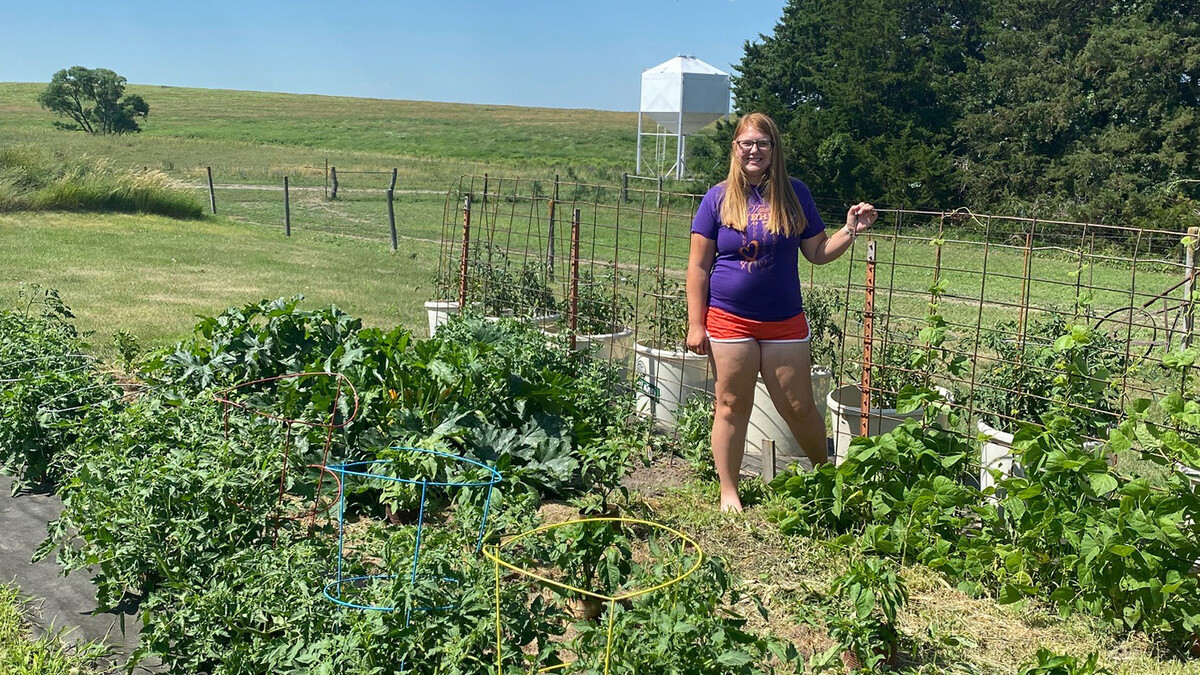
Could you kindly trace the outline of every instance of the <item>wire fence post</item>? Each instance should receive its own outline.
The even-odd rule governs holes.
[[[860,436],[869,436],[870,392],[872,382],[871,373],[873,350],[873,334],[876,266],[876,241],[868,242],[866,270],[865,297],[863,313],[863,357],[861,381],[860,414]]]
[[[462,249],[460,264],[459,295],[458,299],[460,312],[466,312],[466,304],[468,273],[471,209],[471,197],[469,193],[464,197],[463,212]]]
[[[622,177],[621,198],[621,202],[628,202],[628,194],[629,176],[628,172],[624,172]]]
[[[398,168],[392,168],[391,179],[389,191],[395,191],[398,177]]]
[[[329,197],[329,169],[328,156],[325,159],[324,184],[324,197],[327,201]]]
[[[332,188],[328,198],[332,199],[337,199],[338,185],[338,180],[337,176],[336,167],[330,167],[330,179],[332,184]]]
[[[214,216],[217,212],[213,179],[211,167],[206,167],[211,211]]]
[[[663,178],[660,174],[657,179],[656,206],[656,208],[661,208],[662,204],[663,184]]]
[[[394,203],[394,188],[387,189],[387,202],[391,249],[394,253],[398,248],[397,233],[395,220]]]
[[[289,180],[287,176],[284,176],[284,197],[285,217],[284,221],[285,227],[285,236],[290,237],[291,233],[290,211]]]
[[[1196,257],[1197,240],[1200,236],[1200,227],[1190,227],[1187,234],[1188,242],[1185,248],[1185,275],[1186,280],[1183,287],[1184,299],[1184,329],[1182,339],[1182,348],[1186,349],[1191,346],[1194,324]]]
[[[483,175],[482,203],[486,206],[488,202],[488,187],[489,177],[487,171]]]
[[[571,269],[569,318],[570,346],[573,351],[576,347],[576,336],[578,315],[579,293],[580,237],[581,209],[574,209],[572,217],[571,232],[571,256],[570,269]]]
[[[554,282],[555,250],[554,240],[555,232],[555,220],[556,200],[551,198],[548,202],[548,215],[549,219],[548,226],[548,235],[547,258],[546,262],[547,278],[549,282]]]
[[[547,274],[549,283],[555,281],[555,260],[556,256],[555,233],[555,215],[556,207],[559,197],[559,177],[556,173],[553,186],[553,195],[548,206],[548,232],[547,255]]]

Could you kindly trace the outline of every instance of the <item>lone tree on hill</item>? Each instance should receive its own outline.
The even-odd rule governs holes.
[[[101,68],[91,69],[80,66],[75,66],[55,73],[46,89],[37,97],[41,106],[71,119],[72,123],[55,121],[55,127],[68,130],[79,130],[95,134],[120,134],[142,131],[135,118],[144,118],[148,117],[149,107],[142,97],[135,94],[124,95],[126,79],[111,70]]]

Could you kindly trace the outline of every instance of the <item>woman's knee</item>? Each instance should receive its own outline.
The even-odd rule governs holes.
[[[753,396],[749,397],[726,392],[716,394],[715,413],[716,417],[727,420],[733,419],[734,420],[748,417],[753,403]]]
[[[803,421],[812,416],[817,414],[817,408],[814,401],[794,398],[789,398],[783,401],[776,401],[776,407],[780,414],[794,419],[798,421]]]

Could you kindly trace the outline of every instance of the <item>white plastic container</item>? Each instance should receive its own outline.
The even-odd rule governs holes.
[[[861,414],[861,389],[859,385],[852,384],[839,387],[828,394],[827,403],[833,420],[834,462],[840,464],[846,456],[851,441],[859,435]],[[889,432],[900,426],[906,419],[922,419],[925,409],[921,407],[901,415],[896,409],[887,408],[883,409],[875,408],[869,409],[868,434],[872,436]]]
[[[593,345],[598,345],[595,357],[622,367],[628,370],[632,354],[632,343],[633,333],[632,329],[622,328],[619,332],[605,334],[583,335],[577,335],[575,349],[581,351],[591,349]],[[552,322],[541,330],[544,334],[558,336],[559,327]]]
[[[754,400],[746,435],[746,455],[757,456],[761,455],[762,441],[767,438],[775,441],[776,455],[782,458],[807,460],[807,456],[800,447],[787,424],[776,408],[760,375],[757,379]],[[811,371],[812,385],[814,400],[823,424],[827,410],[826,400],[831,384],[831,370],[824,366],[813,366]]]
[[[1012,456],[1012,445],[1015,435],[994,428],[980,420],[977,424],[977,429],[986,438],[981,447],[980,490],[995,486],[996,480],[989,469],[999,471],[1003,477],[1025,477],[1024,469]],[[1082,446],[1085,450],[1094,451],[1105,444],[1097,441],[1085,441]],[[1110,466],[1115,466],[1116,455],[1110,453],[1107,459]],[[999,490],[991,499],[996,502],[1005,495]]]
[[[1200,470],[1193,469],[1180,463],[1176,463],[1177,469],[1188,478],[1194,491],[1200,491]]]
[[[437,327],[445,323],[451,315],[459,313],[459,306],[458,302],[452,301],[428,301],[424,303],[426,311],[427,309],[429,337],[435,334]]]
[[[522,320],[531,323],[541,329],[545,329],[553,325],[559,320],[561,315],[557,313],[543,315],[523,318]]]
[[[709,372],[707,356],[685,351],[681,352],[656,349],[639,342],[635,344],[635,365],[637,396],[637,411],[652,416],[661,428],[672,429],[676,423],[675,411],[695,395],[713,391],[713,381]]]
[[[980,490],[995,486],[995,481],[991,470],[999,471],[1004,476],[1024,476],[1023,468],[1019,464],[1014,462],[1012,454],[1012,443],[1015,435],[994,428],[980,420],[977,424],[977,429],[986,438],[981,447]],[[994,496],[993,501],[998,498]]]

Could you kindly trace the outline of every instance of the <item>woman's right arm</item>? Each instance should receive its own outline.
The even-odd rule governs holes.
[[[708,353],[708,341],[705,326],[705,317],[707,306],[711,270],[715,259],[716,242],[699,234],[691,233],[689,258],[686,274],[686,286],[688,317],[687,349],[694,353],[703,355]]]

